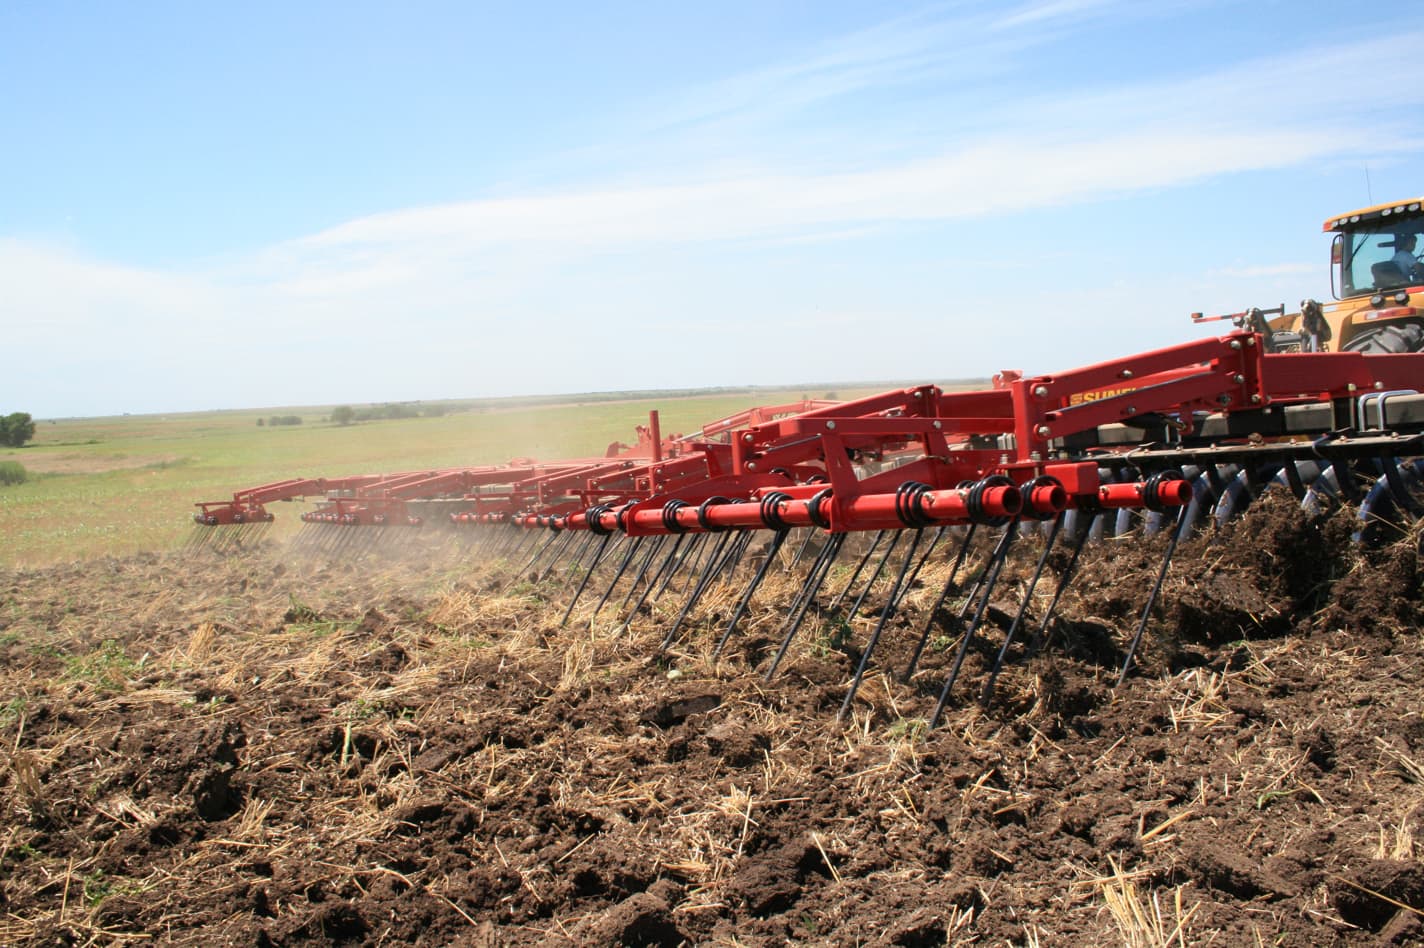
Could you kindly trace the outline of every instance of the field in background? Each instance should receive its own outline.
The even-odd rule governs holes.
[[[324,421],[331,408],[273,409],[39,421],[34,441],[22,449],[0,449],[0,461],[19,461],[31,474],[27,484],[0,487],[0,566],[34,566],[101,555],[168,549],[183,543],[194,528],[189,518],[196,501],[229,498],[234,490],[295,476],[320,476],[500,463],[523,456],[545,459],[599,455],[614,441],[632,442],[635,424],[646,423],[649,410],[659,409],[663,434],[695,431],[705,423],[746,408],[826,395],[826,390],[759,389],[726,393],[628,393],[628,397],[591,396],[559,402],[549,398],[444,404],[452,410],[441,416],[367,422],[344,427]],[[274,537],[294,533],[302,506],[277,505]],[[303,417],[300,425],[258,426],[258,420],[292,413]],[[837,389],[836,397],[851,398],[891,387],[883,384],[867,389]]]

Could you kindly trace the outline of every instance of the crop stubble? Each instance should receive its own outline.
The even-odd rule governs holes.
[[[458,561],[309,563],[275,547],[219,556],[148,555],[0,574],[0,748],[0,942],[119,941],[146,934],[163,943],[783,944],[1407,944],[1423,939],[1424,875],[1417,852],[1424,774],[1417,540],[1366,553],[1351,548],[1342,516],[1304,520],[1286,505],[1266,503],[1225,534],[1182,550],[1138,676],[1111,690],[1113,662],[1154,567],[1155,544],[1132,540],[1103,545],[1066,601],[1060,634],[1041,656],[1005,671],[994,707],[958,706],[943,728],[925,735],[922,721],[950,655],[934,651],[918,685],[868,679],[848,726],[833,723],[856,654],[827,631],[806,635],[771,685],[758,678],[792,582],[769,583],[735,648],[715,664],[706,623],[664,661],[653,656],[661,625],[648,616],[620,635],[611,615],[558,630],[553,588],[518,582],[510,594]],[[883,667],[901,667],[918,629],[902,621],[881,642]],[[961,695],[975,694],[997,642],[971,657]],[[938,577],[927,572],[914,596],[932,598]]]

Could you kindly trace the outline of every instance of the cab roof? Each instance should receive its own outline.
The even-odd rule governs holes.
[[[1328,218],[1324,223],[1322,229],[1327,232],[1344,230],[1350,225],[1366,221],[1385,219],[1398,215],[1416,216],[1420,214],[1424,198],[1406,198],[1401,200],[1375,205]]]

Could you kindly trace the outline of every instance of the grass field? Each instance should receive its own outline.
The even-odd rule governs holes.
[[[649,410],[659,409],[663,434],[696,431],[702,424],[749,407],[826,395],[825,391],[759,389],[752,391],[665,395],[632,392],[632,397],[591,396],[587,401],[512,400],[450,406],[458,409],[442,416],[368,422],[344,427],[324,421],[331,408],[293,408],[39,421],[34,441],[20,449],[0,449],[0,461],[19,461],[31,475],[25,484],[0,487],[0,566],[33,566],[103,555],[174,548],[195,529],[189,520],[195,501],[229,498],[234,490],[295,476],[321,476],[500,463],[521,456],[545,459],[600,455],[612,441],[633,441],[635,424],[646,423]],[[275,536],[294,532],[301,507],[276,506]],[[304,423],[294,426],[258,426],[258,418],[299,414]],[[863,390],[838,390],[845,399],[888,387],[883,385]]]

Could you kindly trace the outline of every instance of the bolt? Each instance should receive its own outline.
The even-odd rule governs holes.
[[[1137,414],[1137,407],[1129,405],[1125,409],[1125,413],[1130,416]]]
[[[1033,395],[1038,398],[1044,398],[1048,396],[1049,391],[1046,385],[1038,385],[1033,390]]]
[[[742,438],[744,442],[749,444],[754,442],[754,436],[751,431],[743,432]]]
[[[941,421],[937,420],[932,422],[932,427],[936,430],[941,430],[943,426]]]
[[[1123,379],[1129,379],[1133,378],[1134,374],[1131,369],[1124,369],[1119,373],[1119,377]]]
[[[827,430],[834,430],[836,427],[836,423],[833,421],[827,421],[826,426]]]
[[[1246,345],[1249,347],[1254,347],[1256,344],[1256,340],[1254,334],[1246,339]]]
[[[1261,403],[1262,399],[1259,394],[1251,394],[1250,399],[1253,404],[1257,404]]]
[[[1354,392],[1357,390],[1357,386],[1353,383],[1347,383],[1346,389],[1350,392]]]
[[[1376,381],[1374,384],[1374,388],[1377,390],[1381,390],[1385,387],[1381,381]]]
[[[1244,383],[1245,379],[1244,375],[1240,373],[1237,373],[1232,376],[1233,381],[1237,384],[1241,384]]]
[[[1036,433],[1041,437],[1047,438],[1050,434],[1051,430],[1048,425],[1039,425],[1036,430]]]
[[[1240,341],[1236,340],[1232,340],[1229,344],[1229,348],[1233,350],[1238,351],[1242,348]]]
[[[746,463],[745,466],[748,471],[756,471],[757,467],[756,462],[752,461]]]
[[[1227,394],[1223,394],[1218,397],[1217,402],[1224,407],[1230,405],[1233,400],[1231,396]]]

